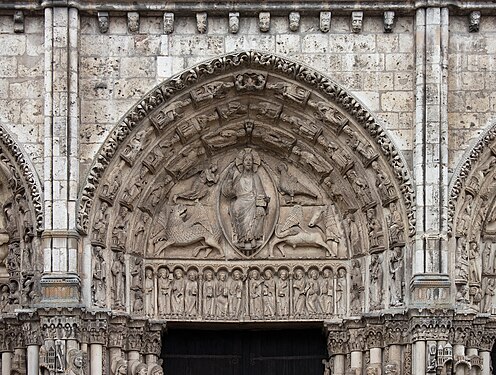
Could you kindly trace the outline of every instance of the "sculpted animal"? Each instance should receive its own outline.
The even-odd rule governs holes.
[[[278,189],[282,195],[286,195],[286,201],[293,203],[295,196],[304,196],[316,199],[317,195],[308,188],[299,182],[297,178],[289,173],[287,165],[282,163],[276,168],[280,175],[279,178]]]
[[[207,257],[213,250],[217,250],[222,257],[224,253],[219,241],[220,237],[220,230],[213,230],[209,224],[209,220],[206,214],[205,208],[199,203],[196,204],[194,214],[188,214],[188,207],[181,205],[175,205],[168,208],[168,216],[166,220],[161,223],[163,229],[159,234],[163,233],[165,235],[156,237],[153,241],[155,249],[154,254],[157,256],[161,255],[166,249],[172,246],[179,247],[183,247],[198,243],[200,244],[193,250],[193,257],[198,256],[201,251],[205,250],[204,256]]]
[[[281,253],[284,258],[286,255],[284,249],[285,244],[293,248],[305,246],[321,248],[325,250],[327,256],[335,257],[336,255],[325,241],[325,234],[320,228],[316,226],[317,220],[322,220],[323,217],[320,213],[320,209],[315,213],[307,226],[311,228],[310,223],[313,223],[313,226],[318,230],[307,230],[304,224],[302,205],[294,205],[284,223],[276,225],[275,236],[269,243],[269,257],[274,257],[274,248],[277,248]]]

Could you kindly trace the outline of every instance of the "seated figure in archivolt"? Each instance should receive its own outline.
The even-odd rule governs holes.
[[[260,177],[257,171],[261,163],[260,157],[256,151],[249,148],[245,148],[238,155],[235,160],[235,165],[229,170],[227,178],[222,187],[222,194],[231,200],[229,210],[232,225],[233,237],[233,241],[236,247],[243,250],[252,250],[258,248],[262,245],[264,238],[264,225],[267,207],[270,199],[266,194]]]

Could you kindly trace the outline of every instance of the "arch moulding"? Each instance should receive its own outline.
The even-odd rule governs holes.
[[[129,111],[107,138],[96,157],[80,196],[78,226],[92,252],[91,302],[94,308],[122,311],[135,315],[172,320],[196,319],[211,320],[307,319],[312,320],[358,316],[364,312],[395,308],[403,309],[408,298],[405,288],[410,271],[405,265],[410,255],[406,252],[415,228],[414,196],[409,172],[401,155],[385,131],[360,103],[330,79],[296,62],[270,54],[249,51],[226,55],[195,66],[157,86]],[[316,288],[313,298],[301,291]]]

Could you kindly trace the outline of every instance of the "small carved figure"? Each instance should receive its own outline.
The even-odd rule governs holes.
[[[76,349],[72,349],[67,352],[68,362],[68,366],[67,370],[68,375],[84,375],[87,373],[86,368],[86,361],[85,359],[86,353],[81,350]]]
[[[184,271],[180,268],[176,268],[173,273],[174,275],[171,288],[171,309],[173,314],[177,316],[178,315],[183,315],[185,306],[184,301],[185,283],[184,276]]]
[[[331,12],[326,12],[320,12],[320,21],[319,25],[321,32],[325,33],[329,32],[331,25]]]
[[[6,312],[7,309],[9,305],[9,297],[10,293],[9,286],[4,284],[0,288],[0,312]]]
[[[294,315],[297,317],[301,317],[305,315],[306,311],[306,282],[304,272],[301,268],[297,268],[294,273],[293,286],[293,297]]]
[[[286,203],[294,203],[295,196],[303,196],[308,197],[313,199],[317,199],[317,195],[310,189],[304,185],[294,176],[289,173],[287,165],[282,163],[276,168],[279,173],[279,179],[278,188],[281,195],[285,195]]]
[[[243,277],[242,273],[239,269],[235,269],[232,273],[232,278],[229,284],[229,313],[230,317],[234,318],[238,318],[241,313],[242,304],[243,288]]]
[[[129,142],[126,146],[121,156],[125,161],[132,165],[138,155],[143,149],[145,145],[145,139],[149,131],[148,129],[144,129],[137,132],[136,134]]]
[[[472,208],[473,198],[471,194],[467,194],[461,211],[460,218],[457,225],[457,235],[464,236],[468,234],[468,230],[472,219]]]
[[[404,267],[403,262],[402,247],[395,247],[389,261],[389,272],[391,277],[391,281],[389,286],[390,296],[390,306],[395,307],[403,305],[404,276]]]
[[[359,177],[354,169],[350,169],[346,174],[346,178],[348,179],[353,190],[357,195],[361,206],[367,206],[372,203],[372,198],[371,194],[370,189],[367,182],[363,178]]]
[[[455,258],[456,259],[455,266],[455,279],[468,281],[469,275],[469,269],[468,252],[466,246],[466,237],[461,237],[457,239],[457,244]]]
[[[208,24],[207,13],[205,12],[201,12],[196,14],[197,29],[200,34],[202,34],[206,33],[208,28]]]
[[[204,313],[207,318],[211,318],[215,316],[215,287],[214,274],[212,270],[208,269],[204,271],[203,294],[203,303]]]
[[[113,303],[114,306],[119,309],[123,309],[125,305],[125,277],[124,260],[124,256],[122,252],[115,252],[115,258],[112,264],[111,271],[113,279],[112,289]]]
[[[479,246],[477,242],[470,242],[469,247],[469,278],[471,282],[480,282],[481,280],[482,271],[481,256]]]
[[[216,292],[216,316],[220,318],[226,318],[228,315],[228,302],[229,292],[227,276],[227,272],[224,270],[220,270],[217,275],[217,281],[215,286]]]
[[[158,311],[160,316],[165,316],[171,314],[171,281],[169,278],[169,270],[165,267],[161,267],[158,271]]]
[[[154,285],[153,270],[150,268],[146,268],[145,271],[144,292],[145,298],[144,304],[145,308],[145,314],[148,316],[153,316],[155,307],[153,302],[154,300]]]
[[[261,280],[259,271],[256,269],[252,269],[249,274],[249,284],[250,306],[250,314],[253,319],[262,318],[263,314],[262,303],[262,285],[264,282],[264,280]]]
[[[376,181],[376,185],[378,188],[382,200],[384,204],[386,204],[397,198],[394,186],[390,179],[381,167],[377,161],[373,161],[371,164],[372,169],[375,171],[377,177]]]
[[[306,287],[306,306],[308,314],[314,316],[320,314],[322,310],[320,303],[320,297],[321,293],[319,279],[319,272],[315,269],[311,269],[308,274],[307,282]]]
[[[472,11],[469,15],[469,32],[479,32],[480,22],[481,16],[481,12],[479,11]]]
[[[105,236],[107,232],[108,220],[108,216],[107,211],[109,206],[107,202],[103,201],[101,202],[100,207],[95,216],[95,221],[93,225],[93,234],[92,239],[98,243],[105,243]]]
[[[341,268],[337,270],[336,289],[336,307],[338,316],[344,316],[346,313],[346,270],[345,268]]]
[[[154,366],[153,364],[149,371],[149,374],[152,375],[164,375],[163,370],[163,369],[159,364],[155,364]]]
[[[348,137],[346,141],[350,148],[358,152],[361,156],[363,160],[365,165],[368,165],[371,161],[377,159],[378,155],[367,141],[363,141],[356,131],[355,131],[349,126],[345,126],[343,131]]]
[[[294,146],[292,150],[293,153],[298,156],[300,163],[307,165],[319,175],[326,175],[330,173],[334,168],[323,158],[309,151],[304,149],[299,146]]]
[[[197,177],[194,180],[190,188],[182,192],[178,193],[173,196],[173,202],[176,203],[178,199],[183,199],[189,201],[194,201],[199,200],[203,198],[209,193],[208,189],[217,183],[219,179],[217,162],[212,162],[209,166],[199,173]]]
[[[105,259],[103,255],[103,250],[101,246],[94,246],[95,253],[95,257],[93,267],[93,282],[92,287],[93,299],[96,306],[101,307],[105,307],[106,303],[106,285],[107,281],[106,278],[107,272],[106,263]]]
[[[125,206],[120,206],[119,216],[114,227],[112,231],[112,245],[119,249],[124,249],[126,242],[129,229],[129,216],[128,218],[129,209]]]
[[[113,375],[127,375],[128,366],[126,361],[123,359],[119,357],[120,358],[114,358],[111,366],[112,374]]]
[[[98,12],[97,18],[98,16],[98,21],[99,29],[100,33],[107,33],[109,28],[109,13],[107,12]]]
[[[384,31],[385,33],[389,33],[392,32],[394,24],[395,12],[393,11],[385,11],[383,15]]]
[[[350,308],[352,313],[360,313],[363,308],[363,295],[364,289],[363,280],[360,261],[357,259],[352,260],[351,280],[350,303]]]
[[[369,267],[370,283],[370,306],[371,310],[374,310],[382,308],[383,284],[383,277],[382,260],[379,254],[373,254],[371,258],[371,262]]]
[[[325,232],[322,228],[318,227],[319,231],[308,231],[303,225],[304,220],[302,207],[299,205],[294,205],[291,209],[284,223],[276,225],[275,236],[270,242],[268,247],[269,251],[269,257],[274,257],[274,248],[277,248],[281,253],[284,258],[286,256],[284,245],[292,246],[294,250],[296,247],[305,246],[322,248],[326,250],[326,255],[335,256],[328,244],[325,241]],[[309,222],[308,227],[316,227],[318,222],[323,218],[322,214],[319,209]]]
[[[233,34],[237,34],[239,30],[239,12],[232,12],[230,13],[229,14],[229,32]]]
[[[390,215],[387,217],[389,228],[390,247],[396,245],[400,245],[404,244],[404,227],[402,223],[402,218],[397,206],[397,202],[392,201],[389,206],[390,211]]]
[[[224,253],[218,241],[220,237],[220,230],[215,230],[210,227],[210,221],[202,204],[198,202],[193,215],[188,216],[188,207],[181,205],[176,205],[169,208],[168,218],[160,222],[163,228],[162,231],[165,235],[156,237],[153,241],[155,248],[155,255],[159,255],[169,247],[174,246],[182,247],[197,243],[201,243],[193,251],[193,255],[197,256],[201,250],[206,250],[205,258],[211,253],[212,249],[216,249],[222,256]],[[158,246],[156,245],[160,242],[165,242]]]
[[[331,268],[324,268],[322,274],[322,278],[320,279],[321,303],[322,310],[324,314],[329,315],[334,314],[334,297],[333,276]]]
[[[343,223],[343,227],[346,239],[347,245],[348,250],[351,256],[356,256],[362,254],[363,252],[361,245],[360,233],[357,223],[356,225],[355,214],[349,211],[345,215]]]
[[[174,30],[174,13],[166,12],[163,16],[163,29],[165,34],[171,34]]]
[[[130,269],[131,278],[131,282],[130,289],[133,290],[140,290],[142,289],[143,277],[143,259],[140,257],[135,257],[135,260],[131,270]]]
[[[295,32],[298,30],[300,23],[300,13],[298,12],[290,12],[289,17],[289,29],[294,32]]]
[[[192,269],[187,272],[187,278],[185,286],[185,311],[186,315],[190,317],[194,317],[197,315],[198,311],[197,305],[198,293],[197,270]]]
[[[235,168],[230,169],[226,180],[222,187],[222,192],[230,201],[229,214],[232,223],[233,241],[236,247],[249,253],[258,248],[262,245],[264,238],[264,227],[266,212],[270,198],[266,194],[260,177],[257,172],[261,162],[260,158],[257,152],[247,147],[239,153],[235,161]]]
[[[492,252],[492,243],[490,242],[485,242],[484,245],[484,249],[482,253],[483,261],[482,263],[483,269],[482,268],[483,273],[493,273],[494,271],[494,264],[491,260]]]
[[[290,295],[289,274],[287,270],[283,268],[279,270],[278,275],[279,276],[276,282],[276,288],[277,298],[276,311],[278,316],[283,318],[289,316],[289,304],[290,300],[289,299]]]
[[[260,12],[259,15],[259,30],[262,32],[268,32],[270,28],[270,12]]]
[[[133,300],[132,309],[133,313],[138,314],[140,315],[144,313],[144,300],[143,291],[140,289],[136,289],[138,290],[134,290],[133,296]]]
[[[137,365],[133,366],[134,368],[132,375],[148,375],[148,367],[145,363],[139,362]]]
[[[117,192],[121,185],[122,172],[119,168],[119,170],[114,172],[110,175],[108,180],[103,184],[102,191],[102,196],[111,201],[113,201],[117,193]]]
[[[276,312],[276,284],[272,270],[268,268],[264,271],[263,292],[263,303],[264,317],[269,318],[275,316]]]
[[[494,295],[495,295],[495,279],[491,278],[487,280],[487,283],[484,290],[484,294],[482,306],[482,312],[487,313],[491,313],[492,311]]]
[[[139,31],[140,20],[139,13],[137,12],[128,12],[127,15],[128,31],[131,33],[135,33]]]
[[[362,11],[353,11],[352,14],[351,29],[353,33],[359,33],[362,31],[363,13]]]
[[[382,225],[376,217],[376,212],[375,208],[369,208],[367,211],[367,224],[371,249],[384,248],[384,235]]]

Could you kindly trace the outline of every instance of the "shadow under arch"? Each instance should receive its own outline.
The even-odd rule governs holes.
[[[191,317],[206,311],[200,297],[186,304],[169,296],[169,304],[161,307],[146,290],[153,290],[156,276],[165,284],[170,280],[186,290],[188,269],[192,288],[198,288],[197,296],[208,295],[202,270],[208,270],[208,282],[220,284],[235,278],[240,283],[242,304],[232,312],[226,304],[216,309],[227,319],[243,314],[256,319],[263,303],[249,304],[245,297],[247,289],[259,287],[262,278],[286,281],[288,274],[329,283],[327,287],[343,296],[338,302],[322,302],[330,309],[326,313],[317,301],[307,309],[313,310],[305,319],[321,320],[325,316],[358,315],[362,312],[405,306],[406,250],[415,229],[414,195],[409,171],[402,156],[387,133],[360,102],[327,77],[290,59],[255,51],[247,51],[225,55],[195,66],[158,85],[132,108],[112,131],[98,152],[79,196],[78,229],[84,234],[88,252],[92,246],[115,285],[107,288],[99,270],[93,269],[92,302],[99,308],[109,307],[147,316],[163,316],[161,309],[170,309],[171,302],[188,307],[172,315],[176,318]],[[256,176],[247,185],[263,185],[252,201],[244,203],[250,225],[234,223],[243,215],[234,213],[235,194],[228,193],[225,187],[243,173],[245,167]],[[390,279],[380,276],[381,283],[373,283],[375,304],[365,301],[363,273],[367,277],[386,268],[388,262],[397,276]],[[374,252],[374,271],[366,269],[366,255]],[[283,258],[294,263],[262,263]],[[289,309],[282,309],[278,316],[289,319]],[[143,281],[146,266],[152,278]],[[207,313],[206,319],[218,318]],[[303,313],[292,310],[299,318]],[[250,229],[259,224],[260,229]]]

